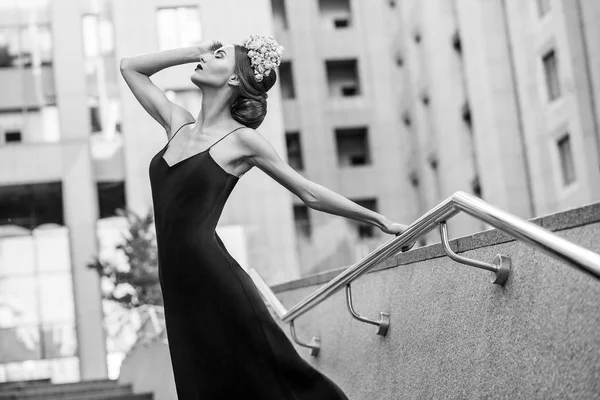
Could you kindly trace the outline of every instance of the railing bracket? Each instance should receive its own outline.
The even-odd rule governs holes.
[[[492,281],[493,284],[504,285],[506,282],[510,273],[511,267],[511,261],[510,257],[498,254],[494,258],[491,264],[467,258],[454,253],[450,246],[449,242],[446,222],[442,220],[439,225],[442,246],[447,255],[456,262],[493,272],[496,276]]]
[[[311,350],[311,356],[318,356],[320,349],[320,344],[321,342],[319,337],[312,337],[311,341],[308,343],[303,342],[298,339],[295,331],[294,320],[290,320],[290,329],[291,335],[293,339],[298,345],[312,349]]]
[[[361,316],[357,314],[353,307],[351,289],[351,285],[349,282],[346,286],[346,297],[348,309],[353,317],[363,322],[369,323],[378,326],[377,334],[381,336],[386,336],[390,325],[390,315],[384,312],[380,312],[380,317],[379,321],[375,321],[371,319]]]

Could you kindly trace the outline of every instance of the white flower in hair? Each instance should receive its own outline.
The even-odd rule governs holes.
[[[251,34],[249,38],[243,41],[242,45],[248,49],[248,55],[250,59],[252,68],[253,68],[257,82],[261,82],[264,76],[269,76],[271,70],[280,65],[281,61],[281,57],[284,51],[284,47],[280,45],[274,40],[272,36],[266,36],[255,34]]]

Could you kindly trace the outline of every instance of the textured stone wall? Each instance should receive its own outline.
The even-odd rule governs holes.
[[[391,326],[386,337],[376,336],[376,327],[353,319],[347,310],[344,290],[340,291],[296,320],[296,333],[307,343],[313,335],[321,337],[321,353],[317,358],[311,357],[308,349],[296,345],[298,352],[343,388],[351,399],[479,399],[483,398],[526,399],[600,399],[600,280],[545,255],[496,231],[492,230],[451,241],[452,247],[464,256],[488,262],[498,253],[512,257],[513,270],[505,287],[490,284],[491,273],[455,263],[444,255],[439,244],[399,255],[360,278],[352,286],[354,305],[359,314],[377,320],[380,310],[391,314]],[[538,219],[534,222],[583,247],[600,253],[600,203]],[[337,270],[274,287],[276,294],[288,309],[341,271]],[[289,325],[281,325],[289,336]]]

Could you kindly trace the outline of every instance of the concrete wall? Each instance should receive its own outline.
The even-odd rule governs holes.
[[[491,273],[455,263],[445,256],[439,243],[393,257],[352,284],[353,302],[358,313],[374,319],[383,311],[391,314],[391,325],[386,337],[376,335],[376,327],[353,319],[346,308],[345,291],[340,291],[296,321],[296,332],[301,339],[308,342],[313,335],[321,337],[321,353],[317,358],[311,357],[308,349],[295,345],[300,354],[344,389],[351,399],[479,399],[483,398],[526,399],[600,398],[600,316],[596,309],[600,301],[600,280],[555,260],[495,230],[491,230],[451,241],[452,247],[464,256],[488,262],[498,253],[511,256],[513,270],[504,288],[490,284]],[[584,247],[600,253],[600,203],[534,220],[538,224]],[[342,270],[337,270],[272,287],[288,310]],[[289,336],[289,326],[282,326]]]

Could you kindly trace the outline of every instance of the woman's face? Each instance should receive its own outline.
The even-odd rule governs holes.
[[[192,82],[197,86],[223,87],[234,74],[235,60],[235,49],[233,44],[222,46],[212,52],[208,52],[202,55],[199,62],[196,67],[194,75],[191,78]]]

